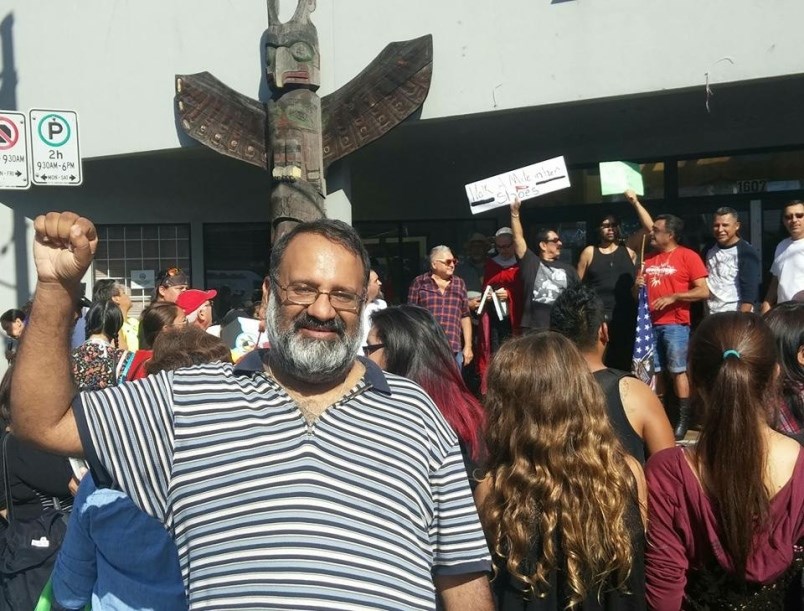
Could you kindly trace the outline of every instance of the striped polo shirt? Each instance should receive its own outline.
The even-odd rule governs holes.
[[[260,356],[256,353],[241,367],[218,363],[165,372],[117,387],[78,395],[74,409],[85,452],[95,474],[123,490],[147,513],[163,521],[175,536],[191,609],[433,609],[435,604],[434,574],[460,574],[489,570],[490,559],[470,491],[456,436],[424,391],[410,380],[385,373],[365,359],[366,375],[343,399],[328,408],[313,424],[308,424],[286,392],[263,372]]]

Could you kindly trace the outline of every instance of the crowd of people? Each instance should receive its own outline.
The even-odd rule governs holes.
[[[714,211],[712,248],[700,254],[682,245],[683,223],[671,214],[651,216],[633,191],[625,195],[642,229],[624,241],[617,216],[607,214],[575,267],[561,259],[562,238],[554,228],[538,228],[529,246],[518,200],[511,205],[510,224],[490,236],[472,235],[463,262],[444,244],[431,249],[428,269],[411,283],[406,304],[389,306],[382,297],[382,283],[357,233],[343,222],[324,220],[300,224],[275,242],[258,312],[268,341],[235,362],[213,323],[215,291],[190,288],[188,276],[176,267],[159,274],[153,299],[138,319],[130,319],[131,297],[126,286],[112,280],[96,282],[90,304],[80,301],[80,283],[98,245],[93,223],[72,213],[50,213],[35,219],[38,286],[31,303],[1,315],[11,365],[0,387],[9,493],[2,495],[17,517],[73,509],[50,579],[55,603],[65,609],[311,608],[488,610],[801,608],[804,558],[804,458],[800,448],[804,404],[804,203],[791,201],[782,214],[789,237],[777,247],[769,289],[760,304],[761,271],[756,250],[739,236],[739,214],[729,207]],[[656,388],[629,373],[638,333],[655,337]],[[690,305],[704,301],[707,315],[693,331]],[[651,324],[637,321],[640,292]],[[698,439],[681,445],[696,416]],[[476,372],[477,389],[466,384],[468,370]]]

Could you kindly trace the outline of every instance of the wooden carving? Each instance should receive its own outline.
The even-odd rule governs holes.
[[[414,40],[391,43],[357,76],[337,91],[321,99],[316,92],[320,85],[320,56],[316,29],[309,18],[315,7],[315,0],[300,0],[292,19],[284,24],[279,21],[277,0],[268,0],[269,24],[265,34],[266,74],[272,97],[264,104],[236,92],[207,72],[176,76],[176,102],[182,127],[188,135],[218,152],[271,171],[273,180],[270,215],[275,238],[297,223],[325,216],[324,197],[326,193],[325,170],[333,162],[378,138],[401,122],[421,106],[428,93],[432,71],[432,37],[428,35]]]

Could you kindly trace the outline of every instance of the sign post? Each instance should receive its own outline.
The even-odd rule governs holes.
[[[82,181],[82,165],[79,148],[78,125],[77,113],[70,111],[44,110],[30,110],[31,150],[33,183],[37,185],[80,185]]]
[[[30,185],[30,174],[28,168],[28,160],[29,156],[25,114],[9,111],[0,110],[0,189],[28,189]]]

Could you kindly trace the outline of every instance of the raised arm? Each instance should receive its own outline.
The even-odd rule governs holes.
[[[513,237],[516,258],[520,259],[524,256],[528,248],[524,235],[524,233],[520,218],[521,201],[516,197],[510,206],[511,210],[511,226]]]
[[[627,200],[633,207],[637,215],[642,228],[635,232],[627,239],[627,246],[638,253],[641,249],[642,237],[651,232],[653,227],[653,220],[650,214],[644,207],[639,200],[635,191],[628,189],[624,194]]]
[[[70,366],[69,342],[74,313],[74,304],[79,292],[79,283],[91,263],[97,244],[96,228],[90,221],[71,212],[50,212],[35,219],[34,257],[38,278],[31,314],[18,351],[12,384],[11,403],[13,430],[16,435],[51,452],[79,456],[83,452],[71,406],[71,402],[75,392]]]

